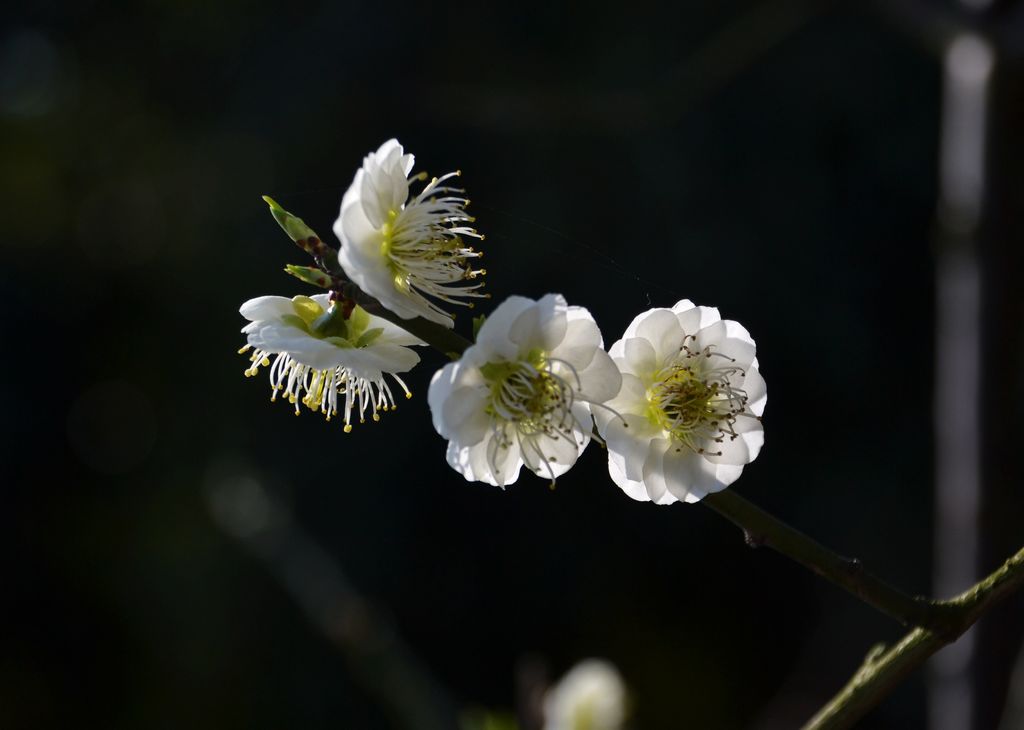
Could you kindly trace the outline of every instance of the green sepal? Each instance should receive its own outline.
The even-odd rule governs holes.
[[[310,329],[317,337],[324,338],[341,337],[347,341],[351,340],[354,333],[349,323],[344,319],[341,306],[334,304],[310,323]]]
[[[285,272],[297,278],[305,283],[327,289],[331,288],[333,283],[331,278],[319,269],[312,267],[293,265],[290,264],[285,266]]]
[[[310,297],[299,295],[292,298],[292,303],[295,314],[303,320],[306,325],[310,325],[313,321],[324,313],[323,307]]]
[[[374,328],[368,330],[358,337],[355,346],[358,348],[366,347],[376,340],[385,330],[382,328]]]
[[[287,324],[308,333],[309,329],[305,320],[297,314],[283,314],[281,317],[282,321]]]
[[[339,336],[330,336],[323,338],[323,340],[341,348],[353,348],[353,344],[346,338]]]
[[[350,331],[354,334],[360,334],[370,325],[370,315],[366,310],[355,304],[350,314],[348,320]]]
[[[472,318],[472,332],[474,340],[476,339],[480,329],[483,325],[486,319],[486,315],[482,314]]]
[[[293,241],[299,243],[307,240],[311,238],[318,238],[316,234],[310,227],[305,224],[303,220],[282,208],[278,203],[268,196],[262,196],[264,201],[269,205],[272,215],[281,227]]]

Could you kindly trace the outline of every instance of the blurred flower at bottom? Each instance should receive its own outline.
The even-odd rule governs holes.
[[[617,669],[606,660],[588,659],[577,664],[554,686],[547,692],[544,702],[544,730],[621,730],[624,726],[627,709],[627,691],[623,680]]]

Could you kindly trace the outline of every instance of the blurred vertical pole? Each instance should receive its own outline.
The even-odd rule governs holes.
[[[982,380],[980,444],[982,487],[979,521],[980,529],[979,558],[983,571],[993,568],[1024,541],[1024,333],[1024,154],[1024,77],[1020,58],[1022,2],[993,2],[992,27],[1016,53],[1000,53],[990,84],[985,204],[979,240],[982,285]],[[1024,637],[1024,595],[1016,595],[989,613],[976,627],[976,646],[972,672],[975,696],[974,727],[980,730],[997,727],[1004,708],[1015,661]]]
[[[1024,317],[1024,137],[1024,76],[1019,59],[997,53],[989,40],[970,33],[958,33],[945,46],[945,77],[940,156],[939,243],[937,270],[935,416],[936,449],[935,594],[947,595],[960,590],[1019,546],[1024,532]],[[991,612],[965,638],[936,657],[930,669],[929,712],[933,730],[985,730],[999,726],[1015,661],[1023,636],[1024,596],[1017,596]],[[983,11],[988,28],[1012,41],[1012,25],[1020,3],[985,0],[961,0],[966,10]]]
[[[980,430],[983,362],[981,337],[982,309],[981,266],[978,241],[985,191],[989,84],[994,64],[993,50],[986,40],[969,33],[956,34],[945,48],[938,215],[939,239],[936,279],[935,464],[936,475],[934,592],[941,596],[953,595],[977,580],[979,544],[979,515],[982,482]],[[929,687],[929,716],[932,730],[971,730],[975,701],[970,670],[975,649],[975,631],[970,631],[958,642],[939,653],[932,662]]]

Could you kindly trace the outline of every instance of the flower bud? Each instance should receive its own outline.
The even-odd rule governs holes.
[[[284,271],[305,283],[325,289],[330,289],[334,283],[334,279],[319,269],[314,267],[302,266],[289,264],[285,266]]]
[[[285,210],[274,200],[268,196],[262,196],[262,199],[269,205],[272,215],[277,222],[293,241],[301,245],[303,241],[313,238],[319,239],[315,232],[305,224],[303,220]]]

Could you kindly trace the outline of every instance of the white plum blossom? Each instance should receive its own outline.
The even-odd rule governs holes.
[[[627,691],[621,676],[614,666],[604,660],[590,659],[579,663],[546,693],[543,706],[544,730],[622,730],[627,712]]]
[[[462,173],[455,171],[431,180],[415,195],[410,190],[410,181],[427,181],[426,173],[410,176],[415,156],[406,154],[397,140],[391,139],[367,156],[342,200],[340,212],[333,229],[341,244],[338,259],[346,274],[358,287],[404,319],[422,317],[448,327],[453,327],[453,317],[434,300],[473,307],[466,299],[488,296],[479,291],[483,283],[472,283],[485,270],[472,268],[472,260],[483,255],[464,242],[465,237],[484,239],[469,225],[475,220],[464,211],[469,202],[462,190],[445,184]]]
[[[391,390],[383,375],[388,374],[409,398],[411,394],[397,373],[407,372],[419,362],[419,356],[408,346],[426,344],[401,328],[356,306],[345,319],[342,305],[330,302],[327,294],[310,297],[263,296],[244,302],[239,311],[250,322],[241,331],[247,335],[247,345],[238,352],[253,351],[250,357],[251,366],[244,371],[247,377],[256,375],[261,366],[269,367],[273,401],[280,394],[294,405],[296,414],[300,412],[300,403],[326,415],[327,420],[338,414],[340,397],[346,433],[350,431],[353,412],[364,422],[367,409],[374,420],[379,420],[378,411],[395,410],[396,404]]]
[[[623,374],[621,391],[606,404],[609,410],[594,414],[599,432],[608,444],[610,478],[633,499],[665,504],[681,501],[694,502],[723,489],[738,478],[744,465],[756,459],[764,441],[761,418],[766,402],[766,386],[758,368],[755,345],[746,329],[735,321],[722,320],[717,309],[697,306],[684,299],[670,309],[655,308],[637,316],[609,352]]]
[[[450,363],[434,375],[427,395],[435,429],[448,440],[447,462],[467,479],[503,487],[516,481],[523,463],[534,473],[554,479],[569,470],[590,441],[592,405],[598,405],[618,392],[621,379],[618,370],[604,349],[599,329],[587,309],[567,305],[562,295],[549,294],[537,301],[515,295],[499,305],[481,327],[475,341],[456,362]]]

